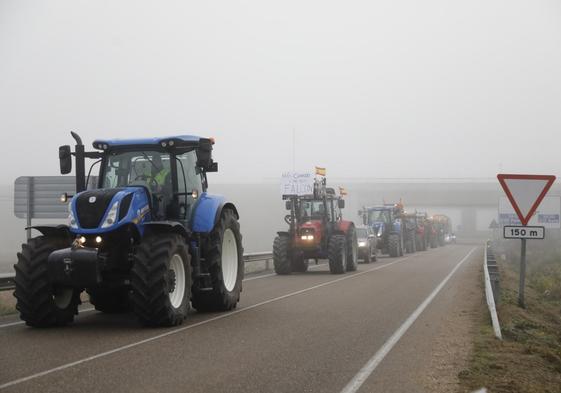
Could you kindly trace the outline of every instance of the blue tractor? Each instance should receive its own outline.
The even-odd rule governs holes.
[[[402,225],[403,206],[400,204],[393,204],[389,205],[385,204],[384,205],[369,207],[364,207],[358,213],[362,218],[363,224],[371,227],[377,239],[377,248],[380,249],[382,254],[389,254],[390,258],[404,255],[405,243],[405,225]]]
[[[61,174],[71,173],[73,155],[76,163],[76,196],[62,195],[61,202],[69,201],[69,225],[33,226],[41,235],[23,244],[15,269],[17,307],[23,320],[30,326],[43,327],[69,324],[77,313],[81,292],[85,290],[97,310],[110,313],[132,311],[145,326],[174,326],[182,323],[191,305],[199,311],[225,311],[236,307],[240,297],[244,272],[242,239],[236,207],[223,197],[207,194],[207,172],[217,172],[219,166],[212,159],[213,139],[185,135],[144,139],[116,140],[96,140],[93,144],[95,151],[86,152],[79,136],[72,132],[76,144],[74,153],[68,145],[59,147]],[[97,186],[86,188],[94,165],[100,165]],[[85,158],[96,159],[85,178]]]

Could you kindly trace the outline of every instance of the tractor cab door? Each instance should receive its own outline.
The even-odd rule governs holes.
[[[168,211],[169,218],[184,222],[186,224],[190,221],[191,215],[195,204],[200,196],[205,190],[205,179],[203,171],[196,165],[197,161],[196,151],[192,150],[175,156],[174,164],[176,174],[174,184],[173,202]]]

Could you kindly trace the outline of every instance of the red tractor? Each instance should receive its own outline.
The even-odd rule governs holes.
[[[358,249],[357,235],[354,222],[343,220],[341,210],[345,205],[344,200],[336,195],[334,189],[326,187],[325,179],[315,181],[313,194],[301,196],[289,195],[283,195],[283,199],[286,200],[286,208],[291,213],[285,216],[285,220],[289,227],[288,231],[280,231],[275,239],[273,246],[273,256],[275,272],[281,275],[307,271],[309,259],[328,259],[331,274],[340,274],[357,269]]]

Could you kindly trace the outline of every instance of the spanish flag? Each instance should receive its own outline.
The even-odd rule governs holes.
[[[346,196],[348,194],[346,189],[342,187],[339,187],[339,192],[341,196]]]
[[[315,169],[315,171],[316,175],[325,176],[326,176],[326,168],[316,166]]]

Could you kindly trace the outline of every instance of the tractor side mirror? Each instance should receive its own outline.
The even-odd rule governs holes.
[[[345,207],[345,200],[341,199],[338,199],[338,206],[340,209],[344,209]]]
[[[286,210],[291,210],[292,208],[292,201],[288,200],[285,202],[285,206]]]
[[[70,173],[72,169],[72,164],[71,147],[68,145],[64,145],[59,147],[59,149],[60,172],[64,175]]]
[[[208,169],[212,169],[214,163],[213,162],[211,153],[212,151],[212,144],[210,140],[201,139],[198,148],[196,149],[197,161],[197,166],[205,168],[208,172]]]

